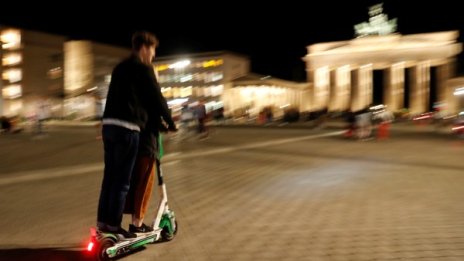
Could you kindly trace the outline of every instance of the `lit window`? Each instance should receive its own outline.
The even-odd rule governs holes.
[[[188,87],[181,88],[180,95],[183,98],[188,97],[192,95],[192,86],[188,86]]]
[[[175,99],[176,98],[180,97],[180,89],[182,88],[178,87],[173,87],[172,90],[172,95]]]
[[[21,39],[21,35],[19,30],[11,29],[10,30],[6,30],[2,32],[1,31],[0,40],[2,43],[2,48],[5,49],[17,49],[20,47]]]
[[[181,69],[186,67],[192,62],[189,60],[182,60],[180,61],[179,61],[169,65],[168,68],[171,69]]]
[[[2,59],[2,65],[7,66],[15,65],[19,64],[22,60],[22,58],[21,54],[17,53],[8,53],[10,54],[5,54],[3,58]]]
[[[205,75],[204,81],[207,82],[212,82],[221,80],[223,78],[223,74],[220,72],[210,72]]]
[[[192,74],[185,74],[187,75],[182,75],[180,79],[180,82],[184,82],[191,81],[193,78]]]
[[[155,70],[159,72],[162,71],[169,69],[169,66],[165,64],[161,64],[163,65],[159,65],[155,67]]]
[[[2,79],[11,82],[9,83],[14,83],[22,80],[22,73],[21,69],[7,69],[9,70],[5,70],[2,74]]]
[[[10,99],[14,99],[20,97],[21,97],[22,94],[21,85],[16,84],[14,85],[9,85],[4,88],[3,87],[2,94],[3,98]]]
[[[164,97],[169,98],[173,97],[172,96],[172,89],[171,87],[167,87],[165,88],[161,88],[162,93]]]
[[[211,86],[211,95],[214,96],[219,96],[223,94],[223,85],[217,85],[215,86]]]
[[[18,99],[16,100],[11,100],[6,106],[6,110],[7,114],[12,115],[18,115],[23,108],[23,104],[22,100]]]
[[[214,74],[213,72],[212,81],[218,81],[223,79],[223,74],[219,72],[215,72]]]
[[[219,66],[223,64],[223,60],[221,59],[217,59],[215,60],[211,60],[205,61],[202,63],[202,67],[206,68],[211,67],[215,67]]]

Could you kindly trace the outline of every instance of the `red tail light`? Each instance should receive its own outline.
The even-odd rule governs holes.
[[[95,242],[90,241],[87,246],[87,251],[91,252],[93,249],[95,244],[93,243]]]

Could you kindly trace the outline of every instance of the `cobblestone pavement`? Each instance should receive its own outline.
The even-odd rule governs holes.
[[[150,245],[145,249],[124,258],[124,260],[362,260],[464,260],[464,191],[462,187],[464,183],[464,145],[457,139],[422,132],[398,133],[388,140],[360,142],[342,139],[340,135],[323,137],[316,136],[330,131],[314,133],[303,130],[265,130],[219,129],[209,140],[167,144],[170,155],[163,166],[167,184],[170,205],[176,213],[179,223],[179,233],[172,242]],[[96,203],[101,177],[101,163],[97,160],[81,167],[96,167],[60,177],[44,173],[48,164],[44,163],[44,169],[35,168],[40,163],[33,163],[36,179],[11,179],[15,172],[25,175],[28,163],[23,168],[13,167],[0,178],[0,228],[0,260],[77,260],[84,259],[78,250],[81,243],[88,235],[88,227],[94,224]],[[83,145],[75,150],[97,154],[98,145],[90,141],[91,132],[85,137],[79,134],[73,141],[82,139]],[[62,154],[78,155],[77,151],[71,150]],[[69,167],[57,166],[56,173]],[[76,164],[76,159],[70,159],[70,165]],[[62,159],[58,154],[51,159]],[[11,182],[2,184],[9,177]]]

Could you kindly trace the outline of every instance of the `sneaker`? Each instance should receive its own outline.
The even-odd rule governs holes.
[[[137,237],[137,235],[135,233],[129,232],[120,227],[116,230],[111,230],[107,228],[101,228],[99,229],[101,232],[114,234],[117,235],[120,240],[129,240]]]
[[[147,224],[141,223],[143,224],[139,227],[137,227],[131,224],[129,226],[129,232],[136,233],[146,233],[154,231],[155,230],[151,227],[146,225]]]

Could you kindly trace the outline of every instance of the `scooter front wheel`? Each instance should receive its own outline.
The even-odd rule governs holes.
[[[103,239],[98,243],[98,245],[96,253],[96,260],[99,261],[104,261],[111,260],[111,259],[106,252],[107,249],[115,245],[116,241],[112,238],[108,237]]]
[[[174,223],[174,229],[172,233],[170,233],[168,228],[166,227],[164,227],[161,233],[161,236],[164,241],[171,241],[175,236],[177,234],[178,228],[177,220],[175,220]]]

